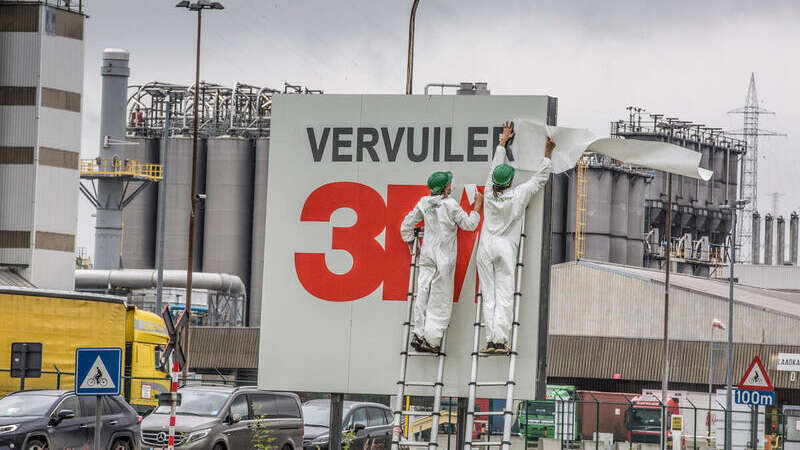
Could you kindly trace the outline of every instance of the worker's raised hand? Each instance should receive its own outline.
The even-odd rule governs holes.
[[[478,192],[475,193],[475,200],[473,204],[472,209],[480,214],[483,204],[483,194],[478,191]]]
[[[503,131],[498,145],[505,147],[508,141],[512,139],[515,135],[514,129],[514,125],[513,121],[507,121],[503,123]]]
[[[545,157],[550,158],[551,158],[554,149],[555,149],[556,145],[555,141],[553,141],[551,137],[548,136],[545,147]]]
[[[407,242],[407,243],[409,250],[413,257],[414,251],[414,243],[412,240],[411,242]]]

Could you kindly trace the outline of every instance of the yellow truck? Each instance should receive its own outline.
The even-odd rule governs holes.
[[[10,377],[11,349],[13,342],[29,342],[42,343],[42,374],[40,378],[25,378],[24,389],[74,389],[75,350],[79,347],[121,347],[124,354],[124,380],[123,391],[126,398],[137,411],[145,413],[157,406],[159,393],[169,391],[167,373],[160,369],[158,360],[168,341],[168,335],[162,318],[155,314],[127,305],[124,298],[90,293],[0,286],[0,393],[0,397],[20,389],[20,379]]]

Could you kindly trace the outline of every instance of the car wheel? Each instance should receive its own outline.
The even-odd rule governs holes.
[[[40,440],[36,439],[29,441],[25,449],[28,450],[46,450],[50,447],[44,442]]]
[[[225,447],[221,444],[217,443],[219,444],[214,445],[213,450],[225,450]]]
[[[288,444],[287,444],[281,449],[284,450],[292,450],[292,447]]]
[[[119,439],[114,441],[111,448],[113,450],[132,450],[132,448],[130,442],[126,439]]]

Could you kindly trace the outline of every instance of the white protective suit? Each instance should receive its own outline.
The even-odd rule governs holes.
[[[411,329],[413,334],[424,339],[432,346],[439,346],[444,333],[449,324],[452,310],[455,268],[457,256],[457,227],[469,231],[475,230],[480,222],[479,212],[471,211],[468,215],[453,198],[444,198],[440,195],[422,197],[413,209],[404,219],[400,229],[403,241],[412,242],[414,238],[413,232],[415,225],[424,219],[424,235],[419,260],[417,296],[412,312]]]
[[[483,301],[483,311],[487,342],[498,344],[508,344],[513,317],[513,299],[515,287],[515,267],[517,262],[519,241],[521,232],[521,220],[533,195],[546,184],[552,169],[551,159],[544,158],[538,171],[526,182],[506,188],[500,196],[495,196],[492,179],[492,171],[499,165],[505,163],[506,153],[504,146],[497,146],[484,191],[484,218],[477,255],[477,267]]]

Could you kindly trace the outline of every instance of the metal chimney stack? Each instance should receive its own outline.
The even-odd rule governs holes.
[[[760,264],[760,216],[758,212],[754,212],[752,215],[752,249],[751,253],[752,257],[752,264]]]
[[[125,160],[125,150],[124,143],[126,132],[126,107],[129,70],[129,52],[123,49],[111,48],[104,50],[101,69],[102,81],[102,95],[100,121],[100,146],[99,157],[103,160],[118,160],[122,164]],[[99,179],[97,197],[99,204],[96,217],[95,252],[95,269],[119,269],[122,232],[122,212],[123,180],[111,177]]]
[[[796,212],[792,212],[790,219],[790,260],[792,265],[797,265],[798,261],[798,215]]]
[[[764,226],[765,226],[764,237],[764,264],[769,265],[773,265],[773,257],[772,259],[773,251],[773,219],[772,215],[768,213],[765,217],[765,221]]]
[[[783,265],[785,260],[784,261],[785,245],[785,221],[782,215],[777,218],[777,238],[776,265]]]

